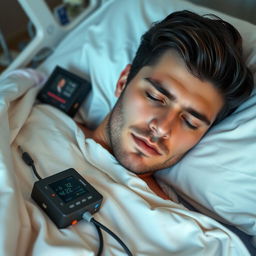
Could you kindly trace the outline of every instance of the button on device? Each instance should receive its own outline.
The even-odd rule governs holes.
[[[76,220],[74,220],[70,223],[73,225],[77,224],[79,222]]]
[[[92,199],[92,196],[88,196],[87,198],[88,200]]]
[[[45,211],[47,215],[51,218],[58,228],[63,228],[67,227],[72,224],[74,224],[78,221],[82,219],[82,213],[87,211],[91,213],[91,214],[95,212],[94,206],[97,204],[101,204],[103,199],[102,195],[93,188],[75,169],[71,168],[58,173],[54,174],[53,175],[39,180],[34,183],[33,189],[31,195],[32,199]],[[48,189],[45,189],[47,185]],[[99,207],[96,208],[98,211]],[[90,200],[86,199],[89,198]],[[81,181],[82,179],[83,183]]]

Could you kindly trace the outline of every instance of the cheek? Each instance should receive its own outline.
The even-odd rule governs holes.
[[[149,107],[148,107],[144,97],[138,93],[135,93],[127,91],[128,92],[124,95],[123,108],[126,122],[147,122],[152,112]]]
[[[173,135],[171,138],[170,146],[173,150],[172,152],[176,155],[182,155],[185,153],[198,143],[202,137],[204,133],[195,134],[188,132],[180,131],[175,134],[177,135],[173,134]],[[173,152],[174,151],[176,152]]]

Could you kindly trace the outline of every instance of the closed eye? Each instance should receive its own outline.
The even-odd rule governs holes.
[[[148,92],[146,92],[146,96],[151,100],[159,102],[163,102],[163,101],[157,98]]]
[[[184,120],[185,125],[191,129],[195,130],[199,128],[191,123],[191,122],[184,118],[183,120]]]

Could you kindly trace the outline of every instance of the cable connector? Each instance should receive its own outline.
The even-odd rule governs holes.
[[[85,212],[84,214],[83,212],[82,218],[88,222],[92,222],[91,221],[93,217],[89,212]]]
[[[23,151],[22,147],[19,145],[18,148],[19,151],[23,160],[27,165],[32,166],[34,163],[33,159],[31,157],[28,153]]]
[[[22,159],[27,165],[31,167],[36,177],[40,180],[41,178],[37,171],[35,166],[34,161],[31,157],[28,152],[24,152],[21,146],[19,144],[18,149],[19,153],[20,152]]]
[[[96,225],[93,221],[93,217],[92,216],[89,212],[84,212],[86,213],[83,213],[82,217],[85,221],[93,223],[98,233],[100,246],[99,247],[98,251],[96,255],[99,256],[103,255],[102,254],[104,242],[102,233],[100,227]]]

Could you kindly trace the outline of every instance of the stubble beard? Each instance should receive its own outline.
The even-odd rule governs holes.
[[[122,101],[124,93],[122,93],[118,99],[110,115],[108,120],[108,124],[106,127],[112,152],[115,157],[120,164],[127,169],[135,174],[139,174],[152,173],[159,170],[166,168],[173,164],[168,161],[164,163],[156,165],[146,166],[136,166],[129,156],[129,154],[125,150],[125,145],[122,144],[122,131],[125,126],[125,122],[124,117],[125,114],[123,108],[123,101]],[[139,157],[143,157],[143,154],[139,152],[133,153]]]
[[[125,153],[123,152],[121,140],[121,132],[124,126],[124,115],[122,105],[122,98],[123,92],[118,99],[109,117],[107,127],[106,125],[107,133],[108,135],[111,148],[112,151],[117,160],[121,165],[130,170],[127,165],[123,161]]]

